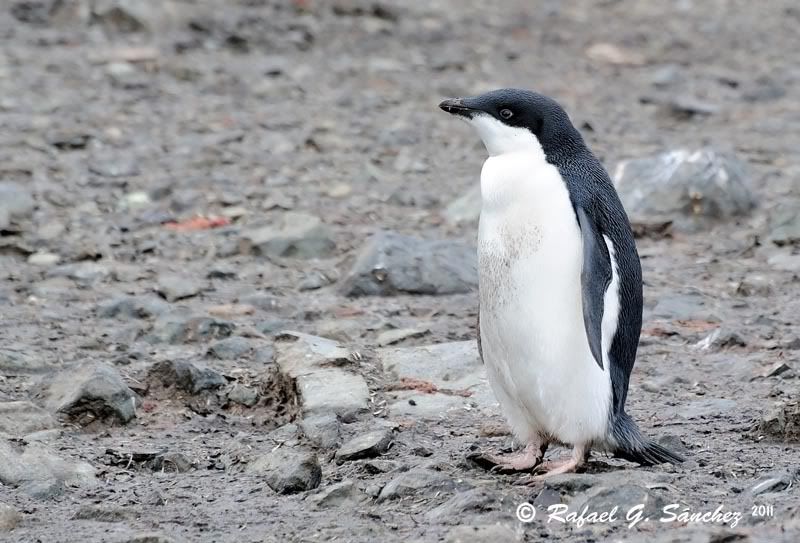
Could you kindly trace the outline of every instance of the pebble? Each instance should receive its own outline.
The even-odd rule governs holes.
[[[237,382],[227,394],[229,401],[248,407],[253,407],[258,402],[259,396],[258,391],[254,388],[243,385]]]
[[[202,315],[194,314],[183,308],[179,308],[159,315],[154,324],[151,332],[147,339],[152,343],[165,343],[174,344],[200,342],[229,337],[235,329],[235,323]]]
[[[413,294],[440,295],[471,292],[477,288],[477,260],[475,248],[463,242],[447,240],[427,240],[386,231],[374,235],[363,247],[351,269],[340,282],[340,292],[347,296],[381,295],[388,296],[404,293]]]
[[[217,389],[227,384],[226,378],[210,368],[199,367],[187,361],[179,360],[166,360],[154,364],[148,372],[148,380],[152,383],[156,383],[164,387],[174,387],[194,395],[204,391]]]
[[[340,438],[341,424],[338,419],[334,414],[326,413],[319,413],[307,416],[301,421],[300,426],[304,434],[309,441],[316,446],[323,449],[329,449],[337,446],[340,442]]]
[[[244,254],[252,253],[259,256],[272,257],[283,257],[303,259],[325,258],[331,255],[336,245],[328,229],[318,217],[296,212],[286,212],[273,224],[267,226],[246,230],[241,234],[240,251]]]
[[[253,350],[253,345],[250,339],[239,336],[233,336],[218,341],[211,345],[208,351],[208,354],[222,360],[236,360],[249,355]]]
[[[280,448],[267,454],[260,456],[247,465],[246,470],[248,474],[265,476],[268,485],[276,492],[280,494],[290,494],[310,490],[316,488],[320,485],[322,473],[320,465],[316,455],[312,453],[297,451],[290,449]]]
[[[74,423],[84,426],[97,420],[127,423],[135,417],[135,407],[136,397],[134,393],[125,383],[116,369],[108,365],[89,362],[72,368],[67,369],[55,376],[47,377],[39,384],[36,396],[44,399],[47,406],[55,412],[64,414]]]
[[[35,266],[46,267],[50,267],[55,265],[59,263],[62,258],[58,255],[53,253],[43,252],[37,252],[29,255],[28,259],[28,263]]]
[[[352,480],[345,480],[324,488],[307,500],[318,509],[327,509],[339,507],[344,507],[351,508],[360,504],[368,499],[367,495],[358,489],[358,488]]]
[[[200,283],[192,278],[173,274],[164,274],[159,276],[156,290],[169,302],[173,302],[195,296],[201,292],[203,287]]]
[[[140,175],[140,171],[136,159],[132,157],[122,156],[107,156],[105,157],[98,157],[91,160],[88,167],[90,172],[102,177],[111,178],[131,177]]]
[[[98,316],[105,318],[113,318],[117,317],[130,319],[135,318],[143,319],[158,316],[168,311],[171,306],[161,298],[155,295],[125,296],[119,296],[101,304],[98,308]]]
[[[335,458],[336,462],[340,464],[344,462],[349,461],[366,458],[372,458],[380,455],[386,452],[392,443],[393,433],[391,429],[379,429],[355,437],[342,445],[336,453]]]
[[[459,484],[444,473],[423,468],[414,468],[399,475],[384,486],[378,497],[379,502],[403,498],[417,494],[421,492],[429,496],[439,492],[450,492],[460,486],[469,487],[465,484]]]
[[[466,512],[470,517],[482,512],[489,511],[497,508],[503,501],[499,496],[486,489],[481,488],[477,488],[457,493],[441,505],[429,511],[426,516],[430,521],[448,523],[458,523]]]
[[[633,223],[646,226],[655,222],[671,221],[673,229],[684,231],[696,231],[706,228],[713,222],[722,222],[747,216],[756,205],[756,200],[750,185],[745,165],[735,157],[722,154],[712,149],[706,148],[698,150],[679,149],[652,156],[622,161],[617,166],[613,176],[614,182],[623,204]]]

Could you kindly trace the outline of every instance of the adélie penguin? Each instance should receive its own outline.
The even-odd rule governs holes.
[[[473,97],[444,100],[440,108],[469,122],[476,129],[489,154],[480,175],[482,204],[478,237],[479,296],[478,345],[493,390],[516,439],[525,446],[516,456],[490,456],[492,462],[505,469],[546,471],[536,479],[577,470],[588,458],[591,449],[602,450],[641,464],[681,463],[682,457],[644,436],[624,408],[631,371],[636,357],[642,318],[642,287],[641,268],[630,223],[608,175],[559,104],[546,96],[525,90],[503,89]],[[550,442],[573,446],[572,456],[563,462],[541,462]]]

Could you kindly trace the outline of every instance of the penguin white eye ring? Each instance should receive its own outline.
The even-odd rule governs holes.
[[[532,480],[577,470],[588,458],[591,449],[602,450],[641,464],[680,463],[684,458],[643,435],[624,408],[641,329],[642,309],[641,267],[630,223],[609,177],[559,103],[538,93],[514,89],[502,89],[474,97],[443,100],[440,108],[473,124],[489,153],[481,172],[482,206],[478,236],[479,297],[478,346],[492,389],[517,440],[525,446],[522,452],[511,457],[483,456],[498,467],[518,471],[546,471]],[[571,444],[574,453],[567,461],[542,463],[549,443]]]

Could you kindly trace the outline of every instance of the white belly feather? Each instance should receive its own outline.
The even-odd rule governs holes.
[[[538,432],[567,444],[584,444],[603,440],[607,433],[611,395],[608,360],[604,360],[604,370],[593,360],[583,322],[581,275],[583,257],[581,233],[564,184],[556,168],[546,162],[541,153],[522,151],[491,156],[485,163],[481,175],[482,208],[478,244],[481,309],[480,330],[484,360],[491,385],[517,438],[525,442]],[[605,298],[606,310],[603,321],[603,347],[606,352],[615,332],[618,313],[618,272],[612,265],[614,276]],[[611,254],[614,249],[606,238]]]

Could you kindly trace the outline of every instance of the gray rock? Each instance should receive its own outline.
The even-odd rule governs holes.
[[[758,422],[757,432],[759,436],[764,436],[787,442],[796,442],[800,441],[800,403],[792,401],[788,402],[781,402],[769,407]]]
[[[66,487],[91,487],[96,484],[95,473],[91,465],[84,462],[73,462],[62,458],[41,443],[32,444],[22,449],[17,449],[7,440],[0,438],[0,483],[21,487],[26,493],[42,498],[49,497],[61,491]]]
[[[253,348],[252,343],[249,339],[239,336],[234,336],[220,340],[211,345],[207,353],[221,360],[235,360],[249,355]]]
[[[136,395],[124,382],[116,369],[110,366],[96,364],[90,362],[64,371],[54,377],[46,378],[40,384],[37,396],[44,399],[48,408],[65,415],[73,422],[82,425],[86,425],[96,420],[126,423],[134,418]]]
[[[259,396],[258,391],[251,387],[246,386],[240,383],[236,383],[227,395],[229,401],[248,407],[253,407],[258,402]]]
[[[734,347],[743,347],[747,346],[747,342],[737,331],[725,328],[716,328],[705,336],[704,338],[695,344],[695,348],[700,350],[716,352]]]
[[[2,502],[0,502],[0,533],[11,531],[17,526],[22,519],[22,515],[12,506]]]
[[[476,184],[466,192],[447,206],[444,212],[444,216],[447,222],[453,225],[475,223],[479,220],[482,204],[480,184]]]
[[[62,258],[58,255],[53,253],[43,252],[38,252],[30,255],[27,260],[29,264],[45,268],[47,267],[51,267],[59,263]]]
[[[366,410],[368,406],[369,392],[366,382],[362,376],[334,368],[329,369],[321,369],[309,374],[296,377],[297,389],[301,398],[304,413],[334,413],[344,418],[352,418],[355,414]]]
[[[381,429],[359,435],[342,445],[335,455],[335,459],[337,463],[365,458],[370,458],[378,456],[387,451],[392,442],[393,434],[392,429]]]
[[[224,377],[210,368],[199,367],[189,362],[181,360],[166,360],[153,364],[148,373],[148,381],[159,384],[164,387],[175,387],[191,394],[197,394],[203,391],[217,389],[227,384]]]
[[[111,274],[111,270],[106,264],[99,262],[86,261],[57,266],[47,271],[47,277],[65,277],[74,281],[83,286],[91,286],[108,278]]]
[[[467,485],[460,485],[446,474],[428,469],[422,468],[415,468],[399,475],[384,486],[378,497],[379,502],[407,497],[422,492],[429,494],[440,492],[450,492],[461,486],[468,488]]]
[[[93,20],[102,25],[109,33],[131,33],[156,30],[163,23],[160,19],[169,14],[168,9],[170,2],[142,2],[135,0],[95,0],[92,4],[92,14]]]
[[[761,494],[779,492],[786,490],[792,486],[798,479],[799,472],[781,472],[768,475],[762,478],[750,488],[750,495],[757,496]]]
[[[316,446],[325,449],[336,447],[340,441],[340,434],[341,424],[338,419],[334,414],[326,413],[320,413],[307,416],[301,421],[300,425],[305,436],[310,441]]]
[[[156,290],[169,302],[173,302],[195,296],[201,292],[203,287],[199,282],[189,277],[182,276],[171,274],[164,274],[159,276]]]
[[[13,348],[0,349],[0,370],[5,375],[12,375],[38,373],[51,371],[52,367],[44,360],[42,356],[38,356],[30,352],[30,347],[21,345],[14,345]]]
[[[295,380],[304,415],[331,413],[345,419],[352,418],[355,414],[368,410],[369,390],[365,380],[360,374],[347,371],[339,366],[353,363],[353,353],[333,340],[295,332],[284,332],[276,341],[276,360],[282,374]]]
[[[438,295],[470,292],[477,287],[477,260],[475,248],[465,243],[446,240],[426,240],[390,232],[379,232],[372,237],[360,252],[353,266],[340,283],[340,289],[343,294],[349,296],[378,295],[388,296],[400,293]]]
[[[777,270],[791,272],[796,272],[800,271],[800,254],[791,254],[784,252],[779,252],[769,257],[767,261],[770,266]]]
[[[428,512],[425,516],[432,522],[459,523],[467,512],[470,517],[481,512],[497,509],[502,502],[500,497],[485,489],[478,488],[461,492],[456,494],[439,506]]]
[[[118,506],[86,504],[79,507],[72,517],[72,520],[91,520],[99,522],[122,522],[126,520],[132,519],[136,516],[135,512]]]
[[[385,372],[400,385],[386,394],[390,401],[390,412],[394,415],[405,415],[423,418],[440,418],[452,409],[461,409],[477,407],[489,413],[496,413],[496,400],[486,379],[485,370],[478,354],[476,341],[465,341],[415,347],[384,348],[376,350],[376,357],[381,363]],[[417,390],[413,387],[405,388],[402,383],[421,383],[423,388]]]
[[[31,191],[23,185],[12,182],[0,182],[0,230],[7,228],[11,222],[28,217],[33,211],[35,207],[35,203]]]
[[[240,246],[241,252],[270,257],[287,257],[303,259],[322,258],[331,255],[336,246],[330,234],[319,218],[314,216],[295,212],[285,212],[275,224],[245,231],[242,235]]]
[[[228,337],[233,333],[235,326],[232,322],[201,315],[193,314],[184,309],[179,308],[159,315],[153,325],[152,332],[147,338],[151,343],[165,343],[174,344],[206,341]]]
[[[614,182],[624,206],[635,226],[672,221],[674,230],[695,231],[707,227],[712,222],[737,218],[747,215],[757,204],[750,187],[744,165],[735,158],[726,156],[708,148],[694,151],[680,149],[654,156],[623,161],[618,164],[614,174]]]
[[[145,295],[141,296],[122,296],[116,297],[102,304],[98,308],[98,316],[105,318],[138,318],[142,319],[154,317],[169,311],[170,305],[158,296],[152,295]]]
[[[770,210],[768,217],[768,224],[769,232],[767,238],[776,245],[781,246],[800,244],[800,202],[796,201],[781,202],[776,208]]]
[[[276,492],[280,494],[289,494],[317,488],[321,481],[321,468],[316,455],[311,453],[282,448],[281,448],[257,458],[247,466],[247,473],[265,476],[268,485]]]
[[[703,295],[693,292],[683,294],[681,293],[659,299],[656,305],[649,313],[650,318],[678,320],[708,319],[710,311],[706,299]]]
[[[310,497],[308,501],[318,509],[326,509],[338,507],[344,507],[351,508],[366,501],[368,499],[367,495],[358,489],[352,480],[345,480],[321,489],[318,493]]]
[[[445,538],[445,543],[488,543],[521,541],[521,534],[517,534],[515,530],[508,526],[499,524],[492,524],[490,525],[465,525],[455,527],[448,532]]]
[[[587,507],[589,511],[603,512],[612,510],[616,507],[620,512],[627,512],[636,506],[643,506],[642,512],[644,517],[650,516],[655,517],[662,514],[663,507],[669,503],[675,502],[677,500],[667,500],[647,488],[630,484],[622,484],[614,487],[603,487],[590,490],[583,499],[576,497],[576,505],[571,510],[580,511]]]
[[[19,436],[56,427],[57,423],[51,414],[45,410],[28,401],[13,401],[9,402],[0,402],[0,432],[14,436]]]
[[[91,160],[88,167],[90,172],[103,177],[111,178],[130,177],[139,175],[140,170],[136,159],[132,157],[120,156],[108,156],[106,157],[98,157]]]

